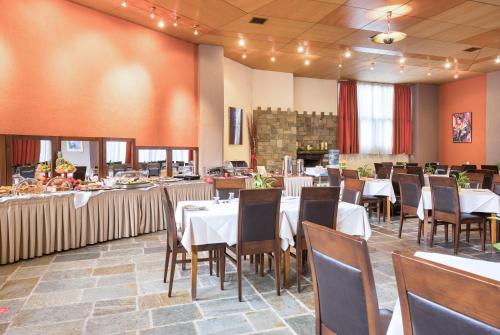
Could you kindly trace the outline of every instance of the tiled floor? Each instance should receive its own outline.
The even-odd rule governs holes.
[[[312,288],[306,277],[304,293],[298,294],[294,286],[279,297],[275,294],[272,274],[261,277],[253,273],[250,265],[245,266],[244,287],[245,302],[237,302],[235,267],[228,263],[226,289],[220,292],[217,277],[208,275],[208,265],[200,265],[199,276],[198,301],[192,302],[190,298],[190,271],[178,268],[174,285],[174,297],[167,298],[167,284],[163,284],[164,247],[165,232],[153,234],[96,245],[9,265],[0,266],[0,334],[151,334],[240,334],[244,333],[277,335],[288,334],[314,334],[313,301]],[[369,243],[370,252],[380,305],[392,310],[397,297],[394,275],[390,253],[394,250],[427,250],[448,254],[452,253],[451,244],[444,243],[443,233],[439,229],[434,249],[416,244],[416,222],[408,221],[405,226],[402,241],[397,238],[398,225],[395,217],[392,225],[382,224],[373,226],[374,231]],[[490,244],[486,253],[480,251],[477,234],[473,232],[471,244],[461,243],[460,256],[471,257],[500,262],[500,253],[492,253]]]

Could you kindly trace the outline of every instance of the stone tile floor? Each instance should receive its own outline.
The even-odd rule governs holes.
[[[190,296],[190,271],[177,268],[173,298],[167,298],[167,284],[162,283],[166,232],[161,232],[138,237],[99,244],[0,267],[0,334],[177,334],[181,335],[200,334],[265,334],[274,335],[297,334],[314,334],[314,303],[312,289],[308,277],[304,278],[304,290],[299,295],[295,288],[292,272],[292,287],[279,297],[275,295],[273,273],[261,277],[252,271],[252,267],[247,261],[244,271],[244,302],[237,302],[235,267],[228,262],[226,289],[220,292],[217,276],[209,276],[207,264],[199,265],[198,299],[192,303]],[[443,232],[438,230],[434,249],[416,243],[416,220],[410,220],[405,224],[402,240],[397,238],[398,225],[395,217],[392,224],[373,224],[373,236],[368,242],[380,307],[393,309],[397,296],[394,273],[390,254],[394,250],[424,250],[448,254],[453,254],[452,243],[444,243]],[[491,245],[485,253],[480,250],[477,233],[472,233],[470,244],[461,243],[460,256],[500,262],[500,253],[491,251]]]

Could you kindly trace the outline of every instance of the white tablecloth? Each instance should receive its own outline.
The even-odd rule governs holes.
[[[175,214],[175,218],[178,228],[184,230],[183,236],[181,242],[186,249],[191,252],[191,246],[215,243],[226,243],[230,245],[236,244],[237,240],[237,229],[238,201],[237,199],[229,203],[216,204],[212,201],[187,201],[179,202]],[[346,203],[340,202],[337,217],[337,230],[354,235],[360,235],[367,240],[371,235],[371,230],[366,212],[363,207]],[[286,250],[290,245],[293,246],[294,242],[293,238],[296,233],[299,207],[299,197],[286,197],[282,199],[280,208],[281,214],[280,236],[282,240],[282,249]],[[208,210],[188,211],[182,209],[187,205],[203,206]]]
[[[396,198],[394,190],[392,185],[392,181],[389,179],[376,179],[370,178],[365,180],[365,184],[364,188],[363,195],[368,196],[382,196],[389,197],[391,202],[394,203],[396,202]],[[343,189],[343,181],[341,185]]]
[[[293,177],[284,177],[284,182],[285,192],[287,196],[292,196],[296,197],[300,196],[302,187],[309,187],[313,186],[313,178],[309,176],[295,176]]]
[[[491,191],[483,189],[461,189],[459,193],[461,211],[467,213],[477,212],[486,213],[500,213],[500,197]],[[424,220],[424,210],[432,209],[432,200],[430,187],[422,187],[422,193],[417,212],[420,219]]]
[[[500,263],[489,262],[480,260],[476,260],[442,254],[422,252],[416,252],[415,256],[452,267],[478,275],[500,281]],[[399,298],[395,305],[391,322],[388,328],[387,335],[404,335],[402,317]]]

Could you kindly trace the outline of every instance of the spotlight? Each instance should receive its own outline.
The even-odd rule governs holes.
[[[155,17],[155,9],[156,9],[155,7],[151,7],[150,10],[150,15],[149,15],[151,19],[154,19]]]
[[[458,79],[459,77],[458,72],[455,72],[454,77],[454,79]]]
[[[402,64],[400,67],[400,72],[399,70],[400,73],[404,73],[404,67]]]
[[[178,26],[178,21],[179,17],[177,16],[175,16],[174,19],[173,26],[176,27]]]
[[[373,61],[370,65],[370,70],[373,71],[374,69],[375,64]]]
[[[496,64],[500,64],[500,55],[496,57],[495,62]]]
[[[342,68],[343,64],[342,66],[342,63],[339,63],[338,66],[340,68]]]
[[[350,58],[352,55],[353,54],[349,51],[351,50],[346,50],[344,54],[345,58]]]
[[[307,59],[304,61],[304,65],[309,66],[310,65],[310,61],[311,60]]]
[[[243,59],[246,59],[247,58],[247,54],[245,53],[243,53],[242,56]]]
[[[194,30],[193,34],[195,35],[199,35],[198,27],[200,26],[196,25],[192,27],[194,28]]]
[[[122,1],[121,5],[123,8],[127,8],[127,1],[125,0],[123,1]]]
[[[299,53],[303,53],[304,51],[305,50],[303,45],[299,45],[297,48],[297,52]]]
[[[431,76],[432,75],[431,70],[428,70],[427,75],[427,76]]]
[[[165,23],[162,18],[158,23],[159,24],[157,24],[159,28],[163,28],[165,27]]]
[[[446,61],[444,65],[444,66],[446,69],[450,69],[451,68],[451,64],[447,58]]]
[[[401,64],[404,64],[406,60],[402,55],[399,60],[400,65]]]
[[[276,60],[276,59],[273,55],[270,59],[271,62],[275,62]]]
[[[245,45],[245,40],[241,38],[240,40],[239,38],[238,44],[240,47],[244,47]]]

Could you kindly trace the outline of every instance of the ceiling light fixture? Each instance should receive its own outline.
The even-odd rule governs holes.
[[[307,66],[311,65],[310,64],[310,60],[309,59],[305,59],[304,61],[304,65]]]
[[[459,77],[458,72],[455,72],[454,77],[454,79],[458,79]]]
[[[155,12],[156,6],[155,8],[154,6],[150,8],[150,15],[149,15],[151,19],[154,19],[155,17]]]
[[[451,68],[452,65],[451,64],[449,60],[450,59],[446,59],[446,61],[444,65],[445,68],[447,69]]]
[[[404,56],[401,56],[399,60],[400,65],[401,64],[404,64],[406,60]]]
[[[374,69],[375,64],[373,61],[370,65],[370,70],[373,71]]]
[[[199,35],[199,31],[198,30],[199,26],[198,25],[194,25],[193,27],[194,31],[193,34],[195,35]]]
[[[238,44],[240,47],[244,47],[245,45],[245,40],[242,38],[240,38],[238,42]]]
[[[159,28],[163,28],[165,27],[165,23],[163,19],[162,19],[160,20],[159,20],[158,24],[157,24]]]
[[[339,63],[338,66],[340,68],[342,68],[343,64],[342,66],[342,63]]]
[[[495,60],[496,65],[497,64],[500,64],[500,55],[498,55]]]
[[[351,51],[348,49],[347,49],[344,54],[345,58],[350,58],[352,55]]]
[[[297,48],[297,52],[299,53],[303,53],[305,50],[304,46],[303,45],[299,45]]]
[[[246,59],[247,58],[247,54],[245,53],[243,53],[242,56],[243,59]]]
[[[427,76],[431,76],[432,74],[432,69],[429,69],[427,73]]]
[[[404,65],[401,65],[400,67],[400,71],[398,72],[403,73],[404,73]]]
[[[173,26],[176,27],[178,26],[178,21],[179,17],[177,16],[175,16],[174,19]]]
[[[277,59],[273,56],[271,56],[270,60],[271,62],[275,62],[276,60]]]
[[[122,1],[121,5],[123,8],[127,8],[127,1],[125,0],[123,1]]]
[[[371,38],[374,43],[383,44],[391,44],[395,42],[398,42],[406,38],[407,35],[405,33],[396,31],[391,31],[390,24],[391,17],[392,15],[392,11],[388,11],[387,14],[387,30],[385,33],[381,33],[377,34]]]

